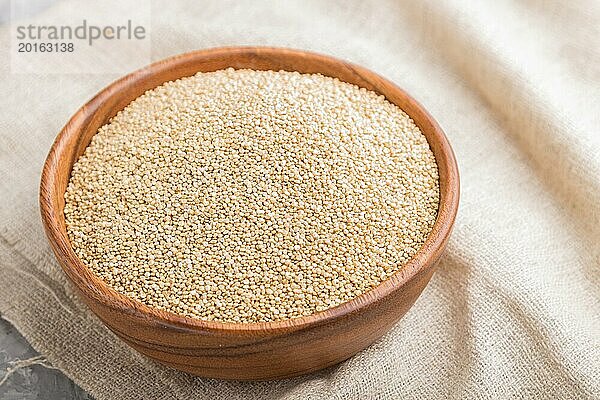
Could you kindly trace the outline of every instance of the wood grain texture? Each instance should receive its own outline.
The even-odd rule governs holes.
[[[391,82],[364,68],[326,56],[289,49],[242,47],[204,50],[176,56],[153,64],[124,77],[108,86],[76,112],[59,134],[51,149],[43,169],[40,192],[40,207],[47,236],[59,263],[91,310],[116,334],[138,351],[172,367],[205,377],[248,380],[285,378],[321,369],[347,359],[383,335],[407,312],[428,282],[448,240],[457,213],[459,194],[459,176],[453,152],[443,132],[431,116],[412,98]],[[91,272],[75,255],[67,236],[63,211],[65,193],[72,167],[99,128],[138,96],[164,82],[192,75],[199,71],[213,71],[230,67],[263,70],[284,70],[327,75],[378,92],[407,112],[426,137],[438,163],[440,179],[440,206],[436,223],[422,248],[404,268],[372,290],[339,306],[303,318],[265,323],[223,323],[193,319],[154,309],[117,293]]]

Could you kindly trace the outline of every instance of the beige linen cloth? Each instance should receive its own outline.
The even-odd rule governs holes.
[[[37,195],[41,166],[56,134],[74,111],[116,75],[16,75],[9,72],[7,56],[2,56],[0,158],[0,311],[49,361],[98,399],[330,399],[471,398],[600,399],[600,5],[592,1],[441,1],[421,1],[300,1],[270,2],[174,1],[153,3],[151,30],[153,61],[185,51],[224,45],[271,45],[307,49],[334,55],[367,67],[391,79],[421,101],[444,128],[454,148],[461,172],[462,192],[459,214],[450,244],[429,286],[403,320],[377,343],[342,364],[314,374],[285,381],[248,383],[203,379],[164,368],[130,349],[112,334],[78,301],[50,251],[40,223]],[[5,23],[0,29],[1,49],[8,49],[9,31]],[[90,1],[90,14],[112,12]],[[59,2],[42,12],[59,14],[64,6]],[[104,54],[119,62],[136,54]]]

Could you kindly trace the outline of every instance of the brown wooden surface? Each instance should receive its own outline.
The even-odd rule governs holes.
[[[116,334],[137,350],[167,365],[202,376],[229,379],[278,379],[311,372],[337,363],[350,357],[383,335],[407,312],[428,282],[449,237],[458,207],[459,189],[458,171],[452,150],[440,127],[418,103],[395,85],[372,72],[352,64],[326,56],[288,49],[243,47],[204,50],[185,54],[160,61],[124,77],[108,86],[80,109],[61,131],[51,149],[43,169],[40,192],[40,207],[47,236],[59,263],[91,310]],[[213,71],[230,67],[263,70],[284,70],[327,75],[380,93],[404,110],[420,128],[431,146],[439,166],[441,199],[437,220],[424,246],[406,266],[376,288],[348,302],[310,316],[279,322],[243,324],[212,322],[192,319],[153,309],[116,292],[88,270],[74,253],[67,236],[63,211],[64,195],[72,167],[99,128],[120,110],[144,92],[170,80],[192,75],[199,71]]]

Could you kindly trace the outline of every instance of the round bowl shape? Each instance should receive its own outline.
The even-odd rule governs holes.
[[[384,334],[408,311],[428,282],[449,238],[458,207],[459,189],[458,170],[452,150],[442,130],[422,106],[394,84],[364,68],[326,56],[302,51],[277,48],[236,47],[196,51],[163,60],[127,75],[108,86],[77,111],[56,138],[43,168],[40,191],[40,203],[42,218],[49,241],[59,263],[91,310],[119,337],[138,351],[162,363],[180,370],[205,377],[246,380],[279,379],[307,373],[341,362],[369,345]],[[64,214],[64,196],[73,166],[100,127],[141,94],[166,82],[193,75],[198,71],[208,72],[231,67],[240,69],[297,71],[303,73],[320,73],[380,93],[407,113],[426,136],[438,164],[440,181],[440,204],[436,222],[424,245],[407,265],[377,287],[366,293],[336,307],[302,318],[266,323],[221,323],[188,318],[151,308],[116,292],[90,271],[74,253],[67,235]]]

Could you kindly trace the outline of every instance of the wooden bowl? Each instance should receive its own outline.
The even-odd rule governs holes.
[[[459,196],[459,176],[453,152],[442,130],[424,108],[402,90],[389,81],[364,68],[327,56],[289,49],[243,47],[239,48],[220,48],[193,52],[166,59],[134,72],[111,84],[78,110],[58,135],[45,162],[41,178],[40,203],[42,218],[48,239],[59,263],[91,310],[119,337],[138,351],[162,363],[180,370],[206,377],[245,380],[279,379],[307,373],[341,362],[368,346],[384,334],[408,311],[428,282],[447,242],[455,219]],[[438,163],[440,182],[440,205],[437,220],[423,247],[404,268],[372,290],[336,307],[302,318],[266,323],[221,323],[188,318],[151,308],[116,292],[90,271],[74,253],[67,235],[64,214],[64,195],[73,166],[100,127],[142,93],[165,82],[192,75],[199,71],[214,71],[229,67],[262,70],[283,70],[323,74],[378,92],[405,111],[416,123],[426,137]]]

